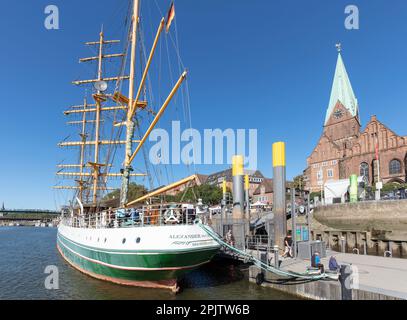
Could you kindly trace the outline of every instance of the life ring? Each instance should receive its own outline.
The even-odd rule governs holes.
[[[178,223],[179,221],[178,217],[177,219],[177,214],[179,217],[179,212],[177,212],[177,210],[171,208],[167,210],[166,210],[164,214],[165,222],[173,222]]]

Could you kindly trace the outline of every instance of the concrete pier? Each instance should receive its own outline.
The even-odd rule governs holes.
[[[356,288],[351,289],[351,294],[352,300],[407,300],[407,260],[403,259],[351,254],[345,254],[333,252],[328,252],[327,258],[320,259],[327,269],[329,258],[334,253],[339,264],[350,264],[355,267],[356,271],[352,280],[359,283]],[[320,300],[342,300],[342,291],[339,281],[326,281],[325,280],[300,284],[290,285],[284,285],[265,282],[261,285],[270,287],[305,298]],[[287,259],[282,262],[281,268],[290,271],[303,273],[311,262],[295,259]],[[257,266],[250,266],[250,281],[254,282],[257,275],[260,271]],[[271,281],[276,279],[275,275],[265,271],[265,279]]]

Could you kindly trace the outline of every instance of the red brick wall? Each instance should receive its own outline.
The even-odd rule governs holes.
[[[319,191],[321,187],[318,185],[317,172],[322,169],[323,173],[323,177],[321,181],[324,183],[329,180],[347,179],[351,174],[360,174],[360,164],[366,162],[369,166],[369,182],[373,181],[373,166],[372,164],[375,159],[375,144],[377,139],[379,147],[380,173],[381,180],[385,183],[392,181],[397,181],[406,182],[406,176],[407,142],[407,137],[399,136],[380,122],[373,116],[363,131],[360,131],[360,125],[357,117],[351,117],[347,110],[343,116],[338,119],[332,115],[325,127],[322,135],[315,149],[307,160],[308,167],[304,172],[307,181],[306,184],[307,189],[311,191]],[[394,159],[400,160],[401,166],[401,173],[391,175],[389,171],[389,164]],[[327,177],[327,170],[332,169],[333,177]],[[343,108],[339,103],[337,109]],[[372,134],[377,133],[376,139]]]

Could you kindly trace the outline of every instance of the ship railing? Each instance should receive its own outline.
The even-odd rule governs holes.
[[[66,217],[64,223],[72,227],[85,228],[113,228],[132,227],[155,226],[161,226],[193,224],[198,217],[194,208],[183,207],[181,204],[160,204],[158,205],[150,205],[139,208],[124,208],[104,210],[100,212],[88,214],[81,216]]]

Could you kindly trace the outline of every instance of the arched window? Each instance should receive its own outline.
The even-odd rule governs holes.
[[[368,179],[369,177],[369,167],[368,163],[364,162],[360,164],[360,176],[365,177]]]
[[[392,174],[400,174],[401,172],[401,162],[399,160],[395,159],[394,158],[391,162],[390,160],[389,169],[389,173]]]

